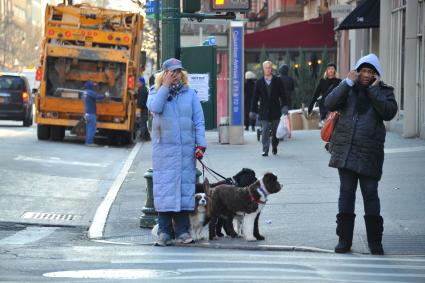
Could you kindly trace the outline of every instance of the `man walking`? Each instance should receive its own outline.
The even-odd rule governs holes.
[[[103,94],[99,94],[94,91],[94,87],[98,84],[90,80],[85,82],[84,87],[84,104],[85,108],[86,130],[86,135],[85,144],[88,146],[94,146],[94,138],[96,131],[96,125],[97,121],[96,116],[96,104],[97,100],[103,100],[107,96]]]
[[[262,130],[262,147],[263,149],[262,156],[268,156],[270,144],[270,134],[272,137],[271,141],[272,145],[272,151],[273,155],[277,155],[277,148],[279,141],[276,137],[276,132],[282,112],[283,113],[287,114],[288,110],[288,102],[281,79],[272,74],[272,61],[265,61],[263,64],[263,70],[264,76],[256,82],[254,90],[254,95],[251,108],[251,116],[255,117],[255,113],[259,113],[259,118],[261,122]]]
[[[150,140],[150,136],[147,125],[148,117],[148,110],[146,104],[148,96],[148,90],[145,84],[145,79],[142,77],[140,77],[137,82],[137,103],[140,110],[140,136],[141,140],[145,141],[149,141]]]

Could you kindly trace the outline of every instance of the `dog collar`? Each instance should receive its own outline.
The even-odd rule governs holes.
[[[252,202],[259,204],[266,204],[267,200],[267,193],[261,187],[257,187],[257,191],[263,198],[264,196],[264,201],[261,200],[261,196],[259,199],[255,198],[255,197],[249,190],[250,196],[250,198]]]
[[[262,180],[261,178],[260,180],[260,185],[259,189],[262,191],[266,198],[268,196],[269,194],[269,193],[264,185],[263,181]]]

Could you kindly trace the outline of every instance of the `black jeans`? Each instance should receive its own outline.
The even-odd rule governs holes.
[[[270,135],[271,137],[272,149],[277,149],[277,147],[279,143],[279,139],[276,138],[276,131],[280,120],[275,120],[271,121],[265,120],[261,120],[262,130],[262,142],[263,152],[267,153],[269,152],[270,142]]]
[[[319,104],[320,120],[325,120],[328,113],[328,111],[324,104],[324,98],[323,98],[319,101],[318,105]]]
[[[364,210],[366,215],[371,215],[380,216],[380,201],[378,195],[378,180],[374,178],[368,176],[357,174],[356,172],[346,169],[338,169],[340,180],[340,191],[338,203],[339,213],[348,213],[353,214],[355,210],[355,206],[356,190],[359,181],[363,198],[364,206]]]

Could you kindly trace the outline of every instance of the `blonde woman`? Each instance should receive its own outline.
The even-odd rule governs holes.
[[[319,101],[320,120],[319,127],[320,128],[322,127],[327,115],[328,111],[324,105],[325,97],[337,86],[338,86],[342,79],[337,78],[336,65],[333,63],[329,63],[324,74],[323,78],[320,79],[319,83],[316,88],[311,102],[308,108],[308,113],[311,113],[315,103]]]
[[[148,97],[147,106],[149,111],[153,113],[152,130],[152,147],[153,183],[154,205],[158,215],[158,239],[154,245],[166,246],[171,244],[172,235],[175,234],[177,242],[187,244],[194,242],[189,233],[190,224],[188,212],[194,210],[195,200],[194,201],[196,174],[196,159],[201,159],[206,148],[204,115],[201,105],[195,90],[188,86],[188,74],[183,70],[181,61],[174,58],[163,61],[162,72],[156,75],[155,84],[151,89]]]

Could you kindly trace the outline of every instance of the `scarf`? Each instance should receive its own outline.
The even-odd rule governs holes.
[[[170,87],[170,95],[175,96],[176,96],[178,92],[182,89],[183,85],[183,83],[181,80],[175,84],[172,84]]]

